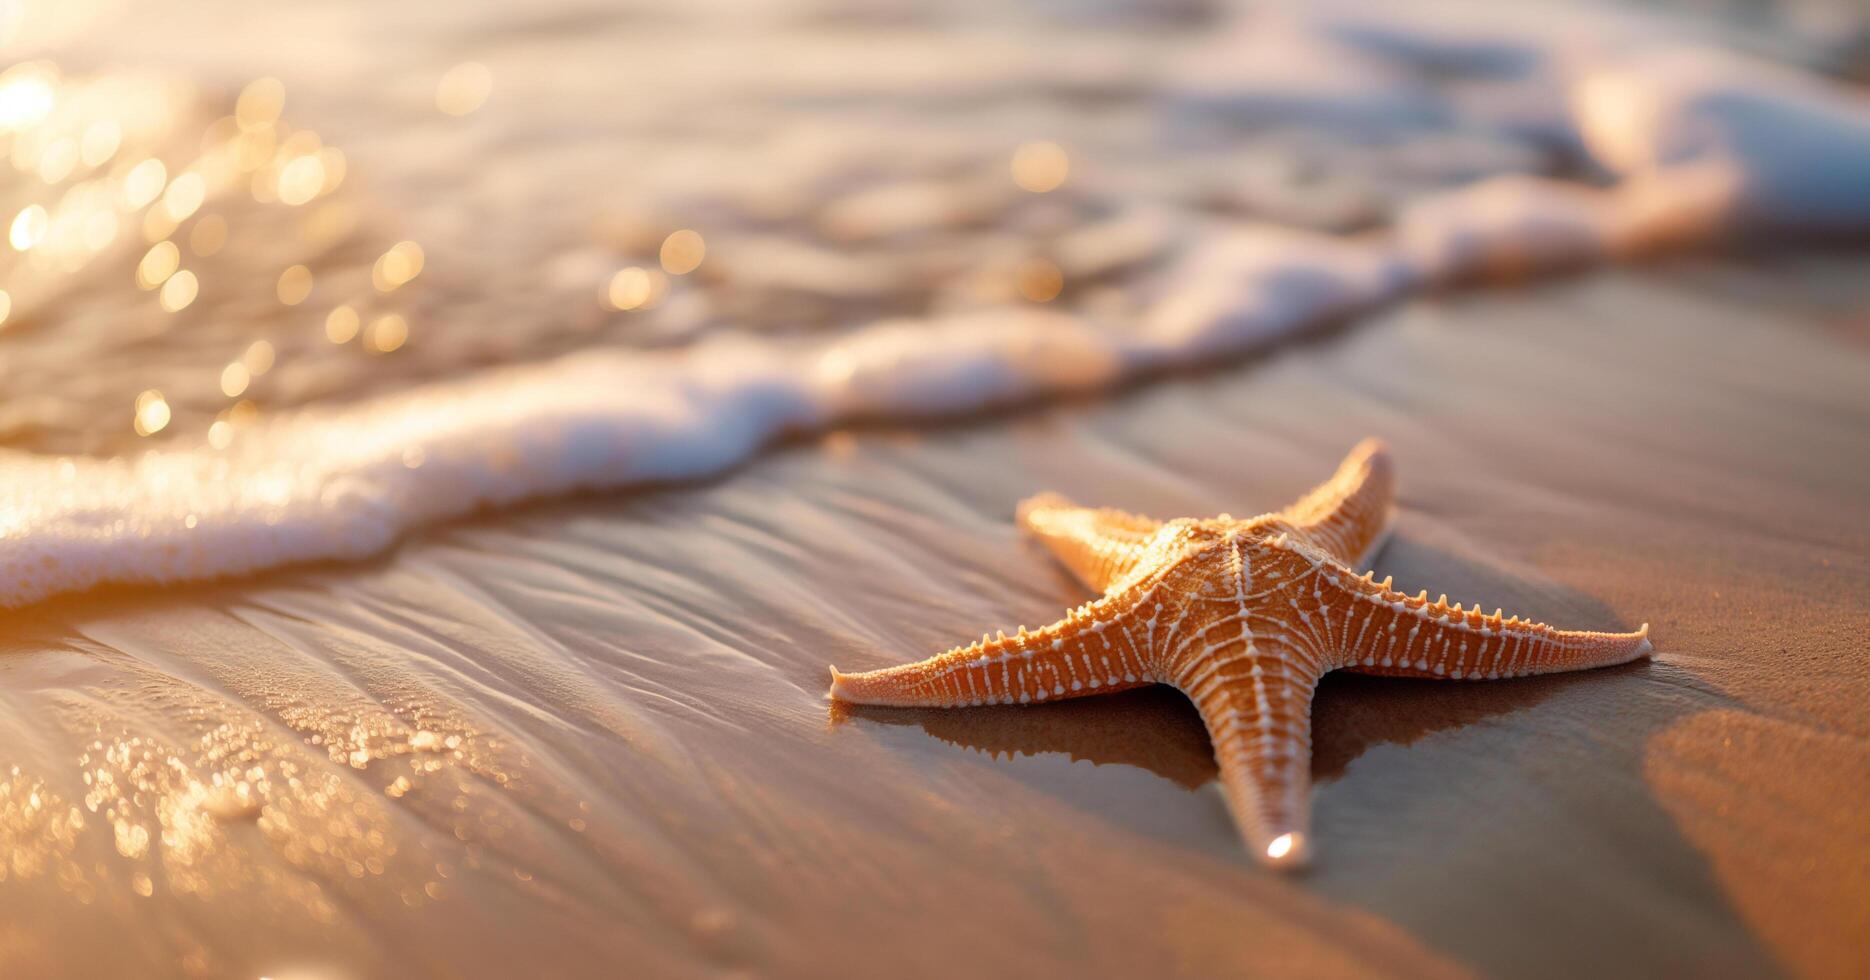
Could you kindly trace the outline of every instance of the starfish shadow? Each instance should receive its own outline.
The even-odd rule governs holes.
[[[1099,764],[1125,765],[1145,769],[1188,789],[1196,789],[1215,778],[1217,771],[1203,724],[1185,697],[1170,687],[1156,686],[1109,695],[1029,706],[997,706],[956,710],[929,708],[896,708],[835,704],[833,720],[857,719],[892,726],[918,726],[941,742],[995,756],[1024,756],[1054,753]]]

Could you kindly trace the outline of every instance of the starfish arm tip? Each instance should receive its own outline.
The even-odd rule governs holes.
[[[840,672],[835,665],[830,665],[831,683],[826,696],[832,700],[845,701],[852,701],[852,690],[851,675]]]
[[[1042,509],[1065,508],[1073,506],[1069,500],[1057,492],[1045,491],[1022,499],[1017,506],[1015,514],[1017,525],[1026,529],[1034,512]]]
[[[1293,830],[1276,836],[1259,849],[1256,855],[1264,865],[1279,871],[1294,872],[1304,868],[1310,863],[1311,851],[1308,835]]]

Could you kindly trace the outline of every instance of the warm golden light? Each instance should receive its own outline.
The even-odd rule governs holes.
[[[49,224],[48,215],[44,207],[34,204],[22,209],[16,216],[10,227],[9,239],[14,249],[24,252],[33,249],[44,237]]]
[[[159,296],[160,305],[165,311],[176,312],[190,305],[197,297],[199,285],[196,275],[188,270],[180,270],[173,274],[162,286]]]
[[[1296,843],[1296,836],[1290,832],[1274,838],[1267,847],[1267,857],[1276,860],[1283,859],[1293,851]]]
[[[662,242],[659,257],[663,270],[672,275],[686,275],[700,266],[707,250],[701,234],[689,229],[683,229],[672,233]]]
[[[280,170],[277,182],[277,195],[280,202],[292,206],[302,205],[309,202],[325,189],[326,179],[324,160],[317,153],[294,158]]]
[[[167,182],[167,170],[160,160],[150,158],[135,165],[126,176],[124,184],[124,195],[127,206],[133,210],[141,208],[155,200]]]
[[[211,447],[218,449],[224,449],[231,443],[234,432],[232,423],[225,419],[218,419],[210,425],[208,432],[208,441]]]
[[[175,232],[178,223],[170,218],[163,207],[153,207],[145,211],[142,230],[145,238],[151,243],[167,238]]]
[[[322,148],[322,141],[315,132],[308,130],[299,130],[288,133],[280,144],[274,162],[277,163],[301,156],[317,154]],[[284,127],[279,128],[284,132]]]
[[[79,154],[77,142],[69,137],[64,137],[55,140],[45,147],[40,156],[38,169],[41,180],[49,184],[54,184],[62,181],[71,174],[78,162]]]
[[[372,280],[377,290],[385,292],[392,291],[419,275],[425,263],[425,255],[420,246],[412,241],[403,241],[393,246],[378,259],[372,270]]]
[[[277,281],[276,294],[281,303],[288,306],[298,305],[307,299],[311,292],[314,284],[314,278],[309,268],[302,264],[296,264],[284,270]]]
[[[612,277],[607,286],[605,296],[611,308],[624,311],[648,308],[658,302],[667,289],[667,279],[661,272],[632,266],[621,270]]]
[[[135,402],[134,429],[139,436],[148,436],[160,431],[168,425],[171,419],[171,410],[162,393],[156,389],[150,389],[139,394]]]
[[[276,350],[268,340],[257,340],[252,343],[242,355],[241,362],[253,377],[257,377],[266,374],[276,362]]]
[[[263,77],[253,81],[244,88],[237,99],[235,117],[242,131],[254,131],[268,127],[278,119],[283,109],[285,98],[285,87],[277,78]]]
[[[319,193],[328,194],[334,191],[342,182],[347,172],[347,163],[345,155],[336,147],[325,147],[318,152],[324,179],[324,183]]]
[[[469,61],[457,64],[446,71],[438,81],[436,93],[436,104],[441,111],[450,115],[461,116],[469,114],[482,106],[491,92],[492,81],[491,72],[483,63]]]
[[[203,257],[211,256],[219,252],[226,243],[228,228],[226,220],[219,215],[210,214],[199,219],[191,231],[189,240],[191,249],[195,255]]]
[[[277,143],[276,126],[265,124],[249,131],[242,131],[235,141],[233,146],[236,167],[244,171],[256,170],[273,159]]]
[[[329,313],[325,321],[325,335],[332,344],[345,344],[357,336],[360,325],[360,319],[356,311],[348,305],[340,305]]]
[[[172,241],[164,240],[153,245],[145,254],[138,265],[135,276],[137,285],[142,289],[149,290],[161,287],[180,267],[180,251]]]
[[[85,220],[83,230],[83,242],[86,248],[92,251],[101,251],[110,245],[115,239],[120,227],[118,216],[112,211],[102,210],[91,213]]]
[[[10,315],[11,311],[12,303],[10,295],[5,290],[0,290],[0,324],[4,324]]]
[[[1045,193],[1056,189],[1064,183],[1069,171],[1069,156],[1059,144],[1048,141],[1036,141],[1021,145],[1014,153],[1010,166],[1013,179],[1020,188],[1033,193]]]
[[[177,176],[169,185],[162,198],[162,208],[171,222],[179,222],[186,219],[198,209],[206,198],[206,181],[200,173],[189,172]]]
[[[43,121],[51,112],[57,100],[56,90],[57,74],[55,67],[43,62],[29,62],[12,67],[0,76],[0,130],[20,130]]]
[[[389,314],[378,318],[371,323],[365,345],[374,352],[381,353],[393,352],[403,346],[408,336],[408,323],[401,315]]]
[[[244,364],[237,361],[228,364],[224,367],[220,377],[220,388],[225,396],[231,398],[238,397],[246,391],[249,385],[251,376]]]
[[[1015,269],[1015,284],[1020,295],[1028,301],[1042,303],[1055,299],[1063,290],[1063,276],[1058,266],[1051,261],[1041,258],[1033,258],[1023,262]]]
[[[81,142],[81,156],[84,164],[88,167],[97,167],[108,161],[117,151],[121,143],[122,133],[121,128],[114,120],[104,119],[95,122],[86,129]]]

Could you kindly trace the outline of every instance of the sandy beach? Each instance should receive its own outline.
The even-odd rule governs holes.
[[[1728,20],[1668,4],[1270,8],[1106,2],[1076,11],[823,3],[602,7],[569,1],[536,8],[35,5],[0,25],[7,245],[0,256],[0,741],[0,977],[1019,976],[1859,976],[1870,970],[1870,291],[1861,19],[1816,3]],[[1200,716],[1170,687],[1029,707],[897,710],[832,702],[829,673],[907,664],[994,630],[1048,622],[1092,596],[1013,522],[1018,501],[1042,491],[1169,519],[1284,507],[1367,436],[1388,442],[1401,480],[1394,537],[1373,561],[1376,578],[1580,630],[1651,630],[1654,659],[1605,670],[1468,684],[1331,674],[1313,706],[1313,866],[1281,876],[1243,851]]]

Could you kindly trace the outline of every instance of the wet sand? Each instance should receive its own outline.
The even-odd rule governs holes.
[[[785,447],[710,485],[558,502],[428,531],[375,564],[298,569],[233,584],[81,595],[10,613],[0,668],[8,769],[0,769],[0,961],[7,975],[815,975],[834,965],[879,973],[1266,975],[1852,975],[1870,966],[1870,851],[1866,628],[1870,628],[1870,415],[1862,253],[1700,260],[1423,299],[1248,363],[1065,405],[929,429],[867,428]],[[1398,533],[1374,567],[1406,586],[1583,629],[1653,624],[1655,661],[1587,674],[1463,685],[1330,676],[1316,703],[1316,868],[1299,878],[1268,875],[1245,856],[1215,788],[1208,746],[1192,707],[1166,689],[1038,707],[935,712],[836,709],[824,700],[827,663],[852,671],[915,659],[984,630],[1049,620],[1083,593],[1010,523],[1016,500],[1040,489],[1164,516],[1278,507],[1324,475],[1357,437],[1389,440],[1403,479]]]

